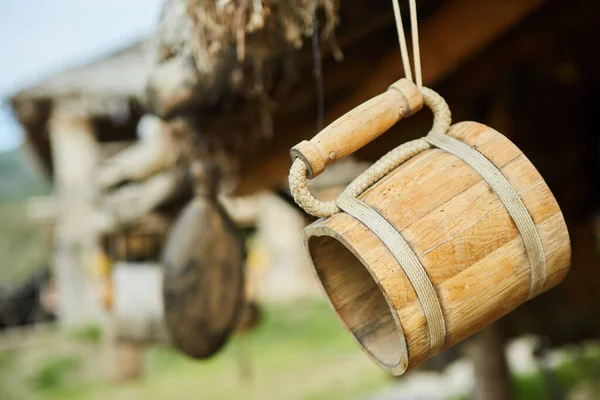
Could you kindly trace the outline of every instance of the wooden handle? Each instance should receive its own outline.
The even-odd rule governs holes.
[[[375,139],[404,117],[410,116],[421,109],[423,104],[422,96],[417,86],[411,81],[407,79],[401,79],[390,86],[388,90],[353,109],[330,124],[309,141],[303,141],[292,148],[291,153],[292,159],[299,158],[303,160],[308,168],[307,177],[311,179],[321,174],[328,165],[353,153]]]

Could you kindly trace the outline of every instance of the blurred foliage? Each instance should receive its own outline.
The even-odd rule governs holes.
[[[33,224],[27,217],[24,202],[0,203],[0,257],[3,261],[0,270],[0,282],[5,286],[24,279],[43,265],[48,263],[49,252],[43,230]]]
[[[18,201],[32,195],[40,195],[48,193],[50,189],[50,183],[42,177],[40,173],[35,168],[35,161],[25,148],[26,147],[22,147],[16,150],[0,153],[0,181],[3,183],[0,186],[0,203]]]
[[[50,184],[41,177],[34,169],[27,153],[22,149],[0,154],[0,218],[0,258],[2,262],[0,269],[0,285],[6,286],[25,278],[33,271],[48,262],[49,253],[44,230],[29,220],[26,214],[26,200],[28,196],[48,194],[50,190]]]
[[[563,351],[566,356],[565,360],[553,368],[539,366],[538,370],[533,372],[514,376],[512,380],[514,400],[544,400],[570,398],[593,400],[600,398],[600,346],[582,346]],[[465,395],[456,398],[453,400],[468,400],[469,396]],[[580,394],[576,398],[571,395],[576,392]],[[581,394],[583,388],[586,394]]]
[[[571,352],[569,358],[554,369],[541,369],[535,372],[515,377],[513,382],[516,399],[530,400],[542,400],[556,398],[565,398],[566,394],[575,390],[582,385],[586,386],[591,382],[600,382],[600,355],[597,351],[583,352],[578,349]],[[600,397],[600,387],[595,387],[596,398]]]
[[[62,355],[56,357],[50,358],[43,361],[36,371],[35,370],[29,380],[32,387],[39,390],[45,391],[59,388],[65,385],[68,379],[70,379],[74,372],[80,364],[81,361],[77,355]]]
[[[10,394],[6,380],[9,375],[10,369],[14,367],[15,361],[15,354],[8,352],[0,353],[0,399],[9,399]]]
[[[97,325],[91,324],[76,329],[71,332],[71,336],[75,339],[78,340],[93,343],[100,343],[102,339],[102,328]]]

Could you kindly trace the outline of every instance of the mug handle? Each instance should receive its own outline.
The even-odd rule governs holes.
[[[410,80],[404,78],[397,81],[389,87],[387,91],[363,103],[345,114],[326,127],[309,141],[304,140],[292,148],[290,153],[293,160],[299,157],[307,167],[307,177],[311,179],[319,175],[324,171],[326,166],[355,152],[375,139],[385,132],[401,119],[412,115],[420,110],[423,105],[423,98],[418,87]]]

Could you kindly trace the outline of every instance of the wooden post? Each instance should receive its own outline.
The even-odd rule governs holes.
[[[58,200],[58,207],[53,265],[56,276],[59,296],[58,313],[61,323],[68,325],[76,325],[99,321],[102,314],[99,293],[99,284],[95,282],[88,267],[91,256],[98,245],[98,238],[93,226],[93,201],[96,194],[94,186],[94,170],[98,161],[98,146],[95,140],[93,127],[88,117],[83,114],[74,112],[58,103],[50,120],[50,135],[54,165],[55,190]]]
[[[506,400],[512,398],[511,394],[510,373],[505,353],[505,342],[496,325],[492,325],[477,334],[467,348],[467,354],[473,363],[475,379],[475,387],[473,395],[473,399],[478,400]]]
[[[306,223],[302,215],[279,198],[271,195],[265,195],[261,201],[258,223],[258,233],[268,255],[269,268],[255,265],[255,257],[251,257],[249,268],[252,279],[257,283],[257,290],[263,298],[273,301],[284,303],[312,295],[318,294],[318,286],[308,263],[302,243],[302,231]]]
[[[113,381],[120,382],[134,381],[138,379],[142,376],[144,368],[144,363],[145,345],[135,341],[123,340],[115,340],[110,343],[109,354],[111,358],[110,361],[109,372]]]

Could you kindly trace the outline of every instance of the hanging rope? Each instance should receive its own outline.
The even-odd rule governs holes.
[[[415,83],[419,88],[423,87],[422,80],[422,74],[420,52],[420,46],[418,26],[418,22],[416,0],[409,0],[410,7],[411,27],[412,32],[413,54],[413,59],[415,67]]]
[[[399,4],[399,0],[392,0],[396,25],[400,48],[401,57],[406,78],[414,82],[419,88],[423,88],[422,79],[422,72],[420,54],[419,33],[416,0],[409,0],[409,4],[411,24],[411,29],[414,69],[414,80],[409,58],[405,33]]]
[[[400,7],[398,0],[393,0],[392,2],[394,11],[394,15],[397,29],[398,39],[399,40],[401,57],[406,78],[413,81],[412,72],[408,55],[407,45],[404,30]]]

